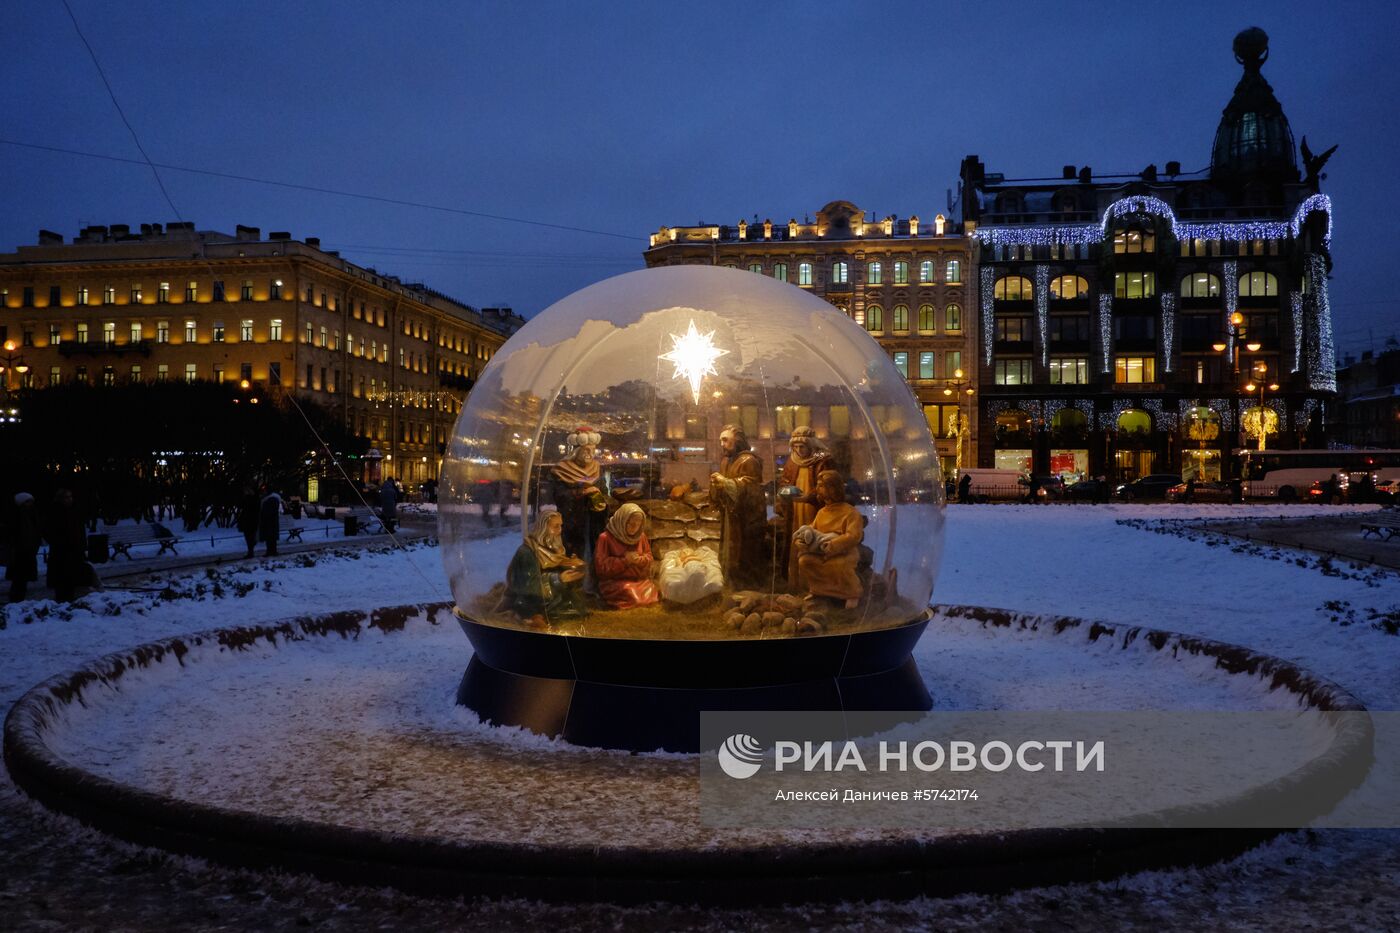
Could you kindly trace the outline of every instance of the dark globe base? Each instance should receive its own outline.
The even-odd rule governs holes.
[[[459,685],[457,700],[490,724],[517,727],[579,745],[633,751],[700,751],[700,713],[707,711],[928,711],[933,703],[910,652],[929,622],[927,614],[901,626],[853,634],[758,640],[668,641],[604,638],[531,632],[486,625],[458,616],[476,651]]]

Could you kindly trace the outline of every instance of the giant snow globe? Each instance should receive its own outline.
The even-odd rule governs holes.
[[[639,749],[695,747],[697,713],[706,709],[928,709],[931,699],[909,655],[925,625],[943,543],[943,488],[932,438],[918,402],[888,356],[855,321],[803,289],[747,272],[715,267],[669,267],[625,274],[578,291],[534,317],[488,362],[456,424],[442,475],[439,509],[442,549],[460,623],[475,649],[457,698],[490,723],[519,726],[581,744]]]

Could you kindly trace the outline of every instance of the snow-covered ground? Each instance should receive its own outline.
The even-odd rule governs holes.
[[[681,907],[554,907],[516,902],[468,905],[417,900],[385,892],[351,891],[300,879],[232,873],[142,852],[79,828],[32,805],[0,777],[0,909],[15,926],[252,927],[474,926],[498,929],[578,924],[628,928],[728,929],[774,923],[812,928],[893,929],[912,926],[1100,929],[1108,927],[1400,929],[1400,834],[1380,831],[1311,833],[1279,839],[1226,865],[1141,875],[1116,882],[1026,891],[1010,896],[762,911],[702,911]],[[933,599],[1103,619],[1203,635],[1283,657],[1340,683],[1373,709],[1400,709],[1400,639],[1368,619],[1400,609],[1400,575],[1353,569],[1305,555],[1210,539],[1153,533],[1119,520],[1281,514],[1282,508],[1121,506],[1074,508],[1035,506],[949,507],[944,563]],[[405,551],[301,555],[280,562],[181,577],[159,592],[108,592],[66,608],[38,602],[4,607],[0,632],[0,707],[6,707],[34,683],[101,654],[175,634],[319,611],[446,599],[449,594],[435,547]],[[1011,670],[991,702],[1018,693],[1018,675]],[[456,632],[444,632],[443,652],[452,652]],[[939,650],[930,632],[920,654]],[[464,641],[452,664],[466,662]],[[1315,506],[1291,514],[1318,514]]]

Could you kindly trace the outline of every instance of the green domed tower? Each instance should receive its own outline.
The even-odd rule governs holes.
[[[1261,67],[1268,57],[1268,36],[1261,28],[1252,27],[1238,33],[1233,42],[1234,57],[1243,65],[1244,73],[1222,115],[1213,146],[1211,169],[1211,180],[1225,183],[1256,179],[1278,182],[1297,182],[1299,178],[1295,144],[1288,121],[1270,85],[1261,75]]]

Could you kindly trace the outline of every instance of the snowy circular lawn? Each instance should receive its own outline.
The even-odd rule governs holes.
[[[116,688],[92,686],[47,737],[50,748],[79,768],[162,795],[237,810],[455,841],[499,841],[556,846],[711,846],[780,841],[771,833],[717,831],[700,826],[695,756],[664,754],[639,755],[579,748],[520,732],[486,727],[453,702],[467,654],[459,627],[417,619],[395,634],[366,628],[357,639],[332,635],[232,652],[198,646],[182,659],[127,673]],[[1113,637],[1088,641],[1086,625],[1057,635],[1049,624],[1037,631],[987,627],[973,621],[937,616],[914,654],[939,710],[1042,709],[1081,710],[1178,709],[1222,710],[1297,709],[1295,696],[1248,675],[1227,675],[1211,659],[1151,650],[1141,639],[1125,648]],[[832,839],[832,832],[785,831],[780,840]]]

